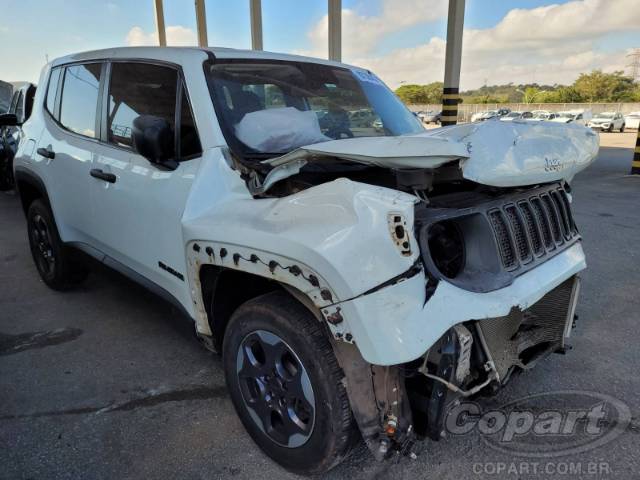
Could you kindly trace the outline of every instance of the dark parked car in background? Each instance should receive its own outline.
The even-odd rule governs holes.
[[[13,85],[8,82],[0,81],[0,113],[6,113],[9,109],[11,101],[13,90]]]
[[[27,82],[21,82],[13,91],[8,110],[0,116],[0,191],[10,190],[14,187],[13,168],[13,161],[21,136],[21,124],[25,122],[29,117],[31,113],[36,90],[36,86]],[[15,115],[15,122],[13,119]]]
[[[418,112],[418,116],[422,122],[427,124],[431,123],[440,124],[442,112],[436,111],[422,111]]]

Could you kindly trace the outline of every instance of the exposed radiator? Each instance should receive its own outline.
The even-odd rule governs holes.
[[[562,346],[566,335],[573,320],[573,315],[578,292],[578,277],[572,277],[548,293],[534,305],[523,311],[515,308],[506,316],[478,321],[477,324],[482,343],[494,364],[500,379],[504,379],[512,366],[518,366],[525,369],[530,367],[539,359]]]

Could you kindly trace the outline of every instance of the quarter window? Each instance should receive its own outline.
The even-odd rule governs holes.
[[[134,63],[112,63],[111,78],[109,89],[108,127],[108,142],[123,147],[132,147],[132,132],[133,120],[140,115],[152,115],[167,120],[175,132],[175,120],[177,85],[178,76],[176,70],[172,68],[148,64]]]
[[[102,63],[93,63],[82,65],[75,65],[67,67],[65,71],[60,112],[60,123],[66,128],[76,133],[92,138],[96,138],[96,116]]]
[[[18,96],[15,112],[18,122],[23,122],[24,120],[24,99],[23,94],[21,91]]]
[[[61,70],[61,68],[54,68],[51,72],[48,85],[46,97],[46,109],[54,116],[55,98],[59,79]]]
[[[201,146],[189,103],[186,93],[185,87],[183,86],[182,91],[180,125],[180,158],[186,158],[195,156],[201,153]]]

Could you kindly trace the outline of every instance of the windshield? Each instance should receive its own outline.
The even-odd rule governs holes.
[[[205,71],[215,109],[224,135],[231,148],[245,158],[262,158],[283,154],[301,146],[337,139],[379,136],[394,136],[418,133],[425,131],[420,122],[376,76],[365,70],[354,70],[313,63],[259,60],[235,60],[229,61],[220,60],[205,65]]]
[[[519,112],[511,112],[506,115],[507,118],[513,118],[521,116],[521,113]]]
[[[614,117],[615,113],[602,113],[598,115],[598,118],[609,119],[615,118]]]
[[[533,115],[534,118],[539,118],[544,119],[549,118],[550,114],[546,112],[538,112]]]
[[[573,119],[575,115],[576,114],[574,114],[567,112],[560,112],[558,115],[558,117],[563,118],[568,118]]]

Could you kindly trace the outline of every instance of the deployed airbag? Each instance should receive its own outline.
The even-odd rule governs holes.
[[[260,152],[267,152],[271,153],[286,152],[302,146],[331,140],[332,139],[322,134],[316,114],[312,111],[301,111],[293,107],[283,107],[254,111],[245,115],[235,128],[235,132],[238,139],[251,148]]]

